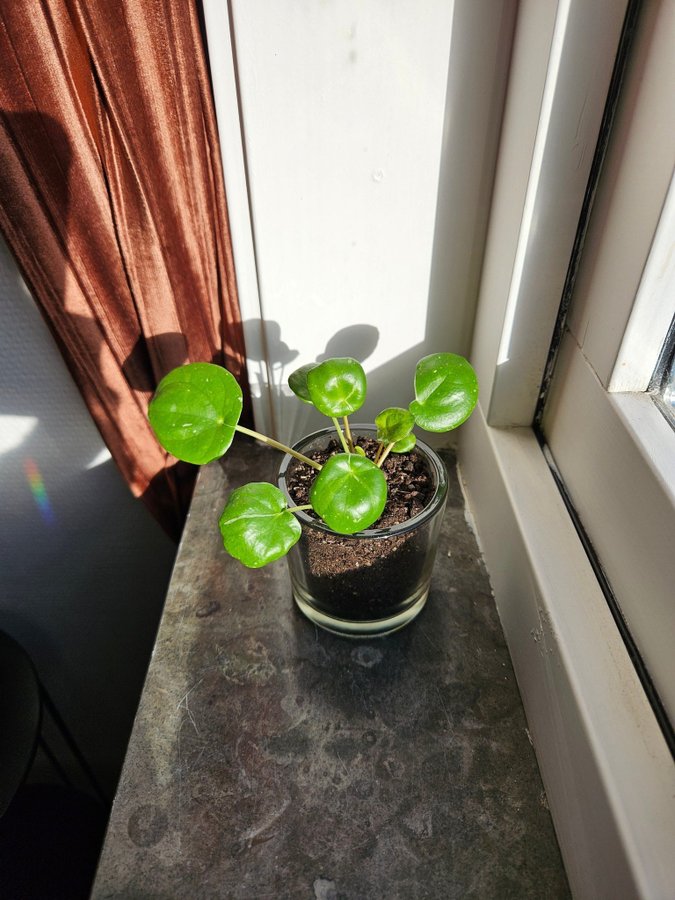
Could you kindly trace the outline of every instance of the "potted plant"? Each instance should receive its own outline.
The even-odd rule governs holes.
[[[447,491],[447,474],[437,453],[415,437],[414,426],[433,433],[451,431],[467,419],[477,403],[478,387],[474,370],[463,357],[448,352],[429,355],[417,364],[414,380],[415,398],[407,408],[391,407],[380,412],[373,425],[353,425],[348,418],[360,409],[366,397],[366,375],[360,363],[350,358],[331,359],[299,368],[289,376],[289,386],[301,401],[312,404],[333,423],[289,447],[239,424],[243,394],[232,374],[222,367],[207,363],[191,363],[172,370],[160,383],[149,405],[149,420],[161,445],[178,459],[201,465],[225,455],[237,431],[249,435],[284,452],[277,485],[253,482],[236,489],[228,496],[219,524],[225,550],[248,567],[259,568],[287,554],[295,602],[310,619],[327,630],[355,636],[382,635],[401,627],[418,615],[426,600]]]

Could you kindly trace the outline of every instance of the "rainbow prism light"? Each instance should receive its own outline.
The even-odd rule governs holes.
[[[24,471],[33,497],[43,519],[47,524],[52,525],[55,521],[54,511],[49,499],[40,470],[35,461],[29,458],[24,461]]]

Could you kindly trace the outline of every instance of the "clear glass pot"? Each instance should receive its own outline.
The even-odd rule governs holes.
[[[296,512],[302,527],[302,537],[287,555],[294,598],[301,611],[318,626],[335,633],[357,637],[369,637],[387,634],[404,626],[417,616],[426,603],[447,494],[447,475],[443,462],[430,447],[419,440],[411,454],[421,454],[431,474],[434,490],[431,500],[419,514],[400,524],[385,528],[374,528],[352,535],[338,535],[310,513]],[[293,447],[306,455],[325,447],[336,435],[334,428],[326,428],[302,439]],[[299,462],[288,453],[282,461],[278,482],[291,507],[296,505],[288,492],[288,482]],[[360,436],[375,438],[377,429],[369,425],[354,425],[351,430],[355,439]]]

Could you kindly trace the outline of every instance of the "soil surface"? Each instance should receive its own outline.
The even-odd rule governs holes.
[[[384,619],[402,610],[416,590],[433,557],[430,527],[425,525],[420,529],[389,537],[342,536],[334,533],[305,527],[297,549],[302,559],[305,588],[316,606],[326,613],[339,618],[358,620]],[[435,491],[434,479],[425,458],[416,450],[406,454],[389,454],[382,468],[388,483],[388,499],[383,514],[370,529],[380,529],[403,523],[422,512],[432,499]],[[300,505],[308,503],[310,488],[318,472],[306,464],[299,463],[289,468],[287,475],[288,490],[294,502]],[[331,440],[324,450],[311,452],[310,457],[321,463],[342,450],[338,440]],[[357,442],[373,460],[379,443],[371,438],[358,438]]]
[[[387,503],[382,515],[369,529],[390,527],[404,522],[420,513],[431,501],[435,488],[431,473],[422,455],[414,452],[403,454],[389,454],[381,468],[387,480],[388,492]],[[287,481],[289,492],[298,506],[309,503],[309,493],[313,482],[318,473],[315,469],[301,462],[294,468]],[[337,439],[332,439],[325,449],[307,454],[315,461],[323,464],[332,456],[343,451]],[[369,438],[358,438],[356,443],[363,448],[368,458],[374,460],[379,445],[377,441]]]

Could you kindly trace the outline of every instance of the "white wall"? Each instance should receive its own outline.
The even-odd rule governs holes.
[[[89,761],[111,793],[121,765],[176,549],[139,502],[132,498],[112,462],[50,334],[23,283],[5,244],[0,241],[0,627],[20,642],[31,655],[46,686]]]
[[[370,419],[385,406],[407,404],[412,398],[412,378],[418,358],[441,349],[468,354],[516,5],[506,0],[429,0],[425,3],[345,0],[317,5],[286,0],[232,0],[230,21],[221,0],[205,0],[205,13],[241,302],[258,426],[287,440],[307,430],[313,412],[289,395],[284,383],[293,368],[326,355],[351,355],[363,360],[369,376],[370,395],[360,417]]]

